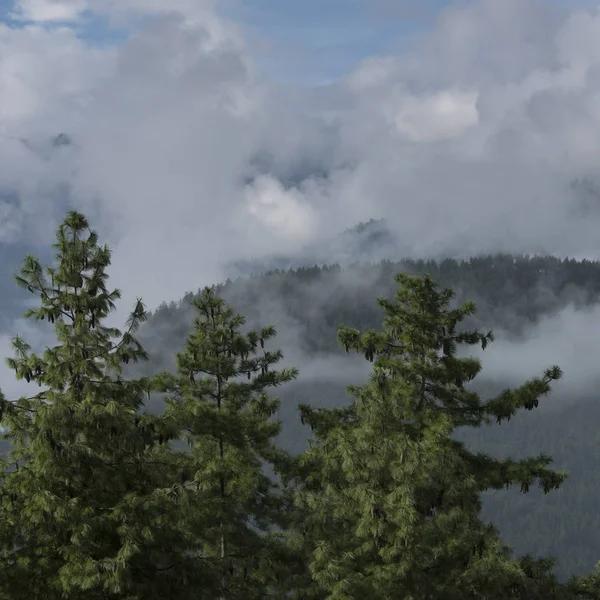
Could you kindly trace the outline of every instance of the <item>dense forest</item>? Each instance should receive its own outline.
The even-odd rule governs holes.
[[[595,509],[600,488],[600,409],[595,396],[595,374],[569,388],[569,366],[552,360],[541,369],[525,366],[526,376],[486,367],[484,357],[496,343],[511,352],[539,336],[539,328],[565,314],[587,314],[600,300],[600,263],[557,258],[499,255],[461,260],[381,262],[375,264],[331,265],[259,273],[187,294],[179,303],[164,304],[150,315],[139,300],[122,331],[102,325],[120,296],[108,286],[109,253],[81,215],[72,211],[57,231],[56,264],[44,270],[35,257],[26,256],[17,283],[40,298],[26,316],[53,325],[57,345],[38,355],[19,337],[8,363],[18,378],[39,383],[40,392],[31,398],[0,399],[4,438],[0,504],[0,599],[296,598],[337,600],[368,597],[414,599],[600,598],[600,517]]]
[[[316,357],[325,364],[333,356],[345,355],[335,336],[340,323],[363,330],[381,327],[382,311],[373,300],[380,296],[391,298],[395,292],[394,273],[401,272],[417,275],[430,274],[441,286],[455,289],[458,301],[474,300],[479,310],[465,321],[468,326],[490,328],[516,342],[525,340],[537,323],[560,313],[567,306],[582,311],[600,302],[600,263],[595,261],[523,256],[497,255],[461,260],[380,262],[376,264],[357,264],[344,268],[337,265],[270,272],[217,285],[215,290],[247,318],[250,327],[272,322],[278,332],[278,341],[286,356],[300,347],[298,380],[278,391],[283,403],[279,413],[284,425],[279,442],[293,453],[302,452],[311,433],[297,421],[297,404],[307,400],[319,406],[344,406],[350,399],[344,388],[349,383],[359,383],[369,374],[358,366],[358,378],[346,369],[341,379],[334,374],[320,374],[317,381],[310,371],[304,375],[301,363],[308,363],[307,357]],[[522,414],[510,422],[479,429],[458,430],[457,437],[496,456],[525,456],[542,451],[552,456],[559,467],[569,472],[569,478],[559,491],[545,496],[534,489],[525,496],[516,489],[486,495],[483,515],[498,525],[505,539],[520,552],[558,557],[557,571],[562,578],[589,571],[600,556],[600,518],[596,499],[600,494],[600,469],[596,463],[600,452],[600,404],[597,393],[600,374],[590,373],[586,386],[565,398],[553,395],[550,408]],[[163,304],[151,317],[139,334],[151,356],[146,373],[159,366],[168,369],[193,323],[192,293],[177,303]],[[490,380],[484,371],[477,380],[481,391],[501,389],[506,383]],[[341,365],[334,361],[333,370]]]

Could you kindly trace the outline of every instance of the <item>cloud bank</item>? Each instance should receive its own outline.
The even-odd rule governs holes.
[[[600,125],[600,16],[596,7],[566,10],[535,0],[481,0],[456,4],[439,13],[429,28],[396,54],[367,58],[346,76],[326,86],[281,84],[259,69],[242,25],[218,15],[215,3],[186,0],[18,0],[12,10],[14,25],[0,25],[0,158],[0,242],[7,249],[16,243],[33,245],[34,252],[49,242],[67,206],[83,210],[114,249],[113,283],[124,290],[124,305],[140,294],[151,307],[223,277],[225,266],[233,261],[295,251],[321,242],[362,220],[385,217],[409,255],[434,256],[506,251],[599,257],[597,197]],[[122,43],[99,46],[79,35],[86,20],[100,17],[133,33]],[[53,143],[60,132],[64,143]]]

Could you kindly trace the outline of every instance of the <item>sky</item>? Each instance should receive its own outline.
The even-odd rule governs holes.
[[[140,295],[150,308],[221,280],[234,260],[298,252],[369,218],[385,218],[411,256],[466,255],[502,251],[600,257],[600,4],[587,0],[347,0],[32,0],[0,1],[0,279],[4,295],[0,309],[11,299],[10,269],[27,250],[44,256],[67,209],[78,208],[113,249],[111,284],[122,289],[124,306]]]

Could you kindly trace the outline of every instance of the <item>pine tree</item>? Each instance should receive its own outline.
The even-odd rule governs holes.
[[[550,469],[551,458],[543,455],[521,460],[498,460],[481,453],[475,454],[451,436],[457,427],[476,426],[511,418],[520,409],[532,410],[562,374],[557,366],[516,389],[508,390],[486,402],[468,386],[482,368],[478,359],[457,357],[458,346],[485,345],[494,340],[492,333],[458,329],[461,322],[476,310],[473,302],[451,309],[452,290],[440,290],[430,277],[414,277],[398,274],[396,301],[378,300],[386,315],[381,332],[369,331],[362,335],[356,330],[342,326],[337,335],[348,353],[353,348],[375,364],[367,384],[347,388],[354,398],[348,407],[334,410],[301,407],[302,420],[311,426],[315,438],[302,460],[304,481],[296,495],[305,519],[302,529],[313,579],[326,600],[402,598],[406,600],[457,599],[568,598],[568,591],[554,579],[551,560],[513,559],[509,548],[501,542],[494,527],[480,520],[481,492],[517,484],[524,493],[537,481],[545,493],[559,486],[566,476]]]
[[[185,533],[178,529],[173,513],[178,511],[171,463],[158,461],[171,434],[160,418],[142,413],[143,401],[151,386],[148,379],[128,380],[123,374],[123,365],[147,358],[133,334],[146,317],[142,300],[138,300],[123,332],[101,325],[120,296],[119,290],[108,291],[106,285],[111,254],[108,246],[99,246],[97,233],[91,231],[84,216],[72,210],[57,230],[57,265],[43,270],[35,256],[27,255],[16,283],[40,297],[40,307],[30,309],[24,316],[53,324],[58,344],[38,356],[22,338],[14,338],[15,357],[6,360],[19,378],[40,385],[40,393],[11,402],[2,397],[2,426],[8,428],[5,437],[13,446],[8,460],[3,462],[0,483],[0,599],[108,599],[199,598],[193,587],[210,589],[211,576],[209,568],[199,569]]]
[[[276,474],[285,474],[287,458],[273,441],[280,432],[280,423],[273,419],[279,407],[279,400],[268,396],[267,390],[296,378],[296,369],[276,370],[272,367],[282,359],[281,351],[264,350],[265,343],[276,335],[273,327],[241,333],[245,319],[207,288],[191,302],[198,314],[184,350],[177,355],[177,374],[163,373],[156,380],[156,389],[169,394],[164,415],[188,443],[189,449],[179,453],[179,468],[185,473],[181,482],[186,509],[181,513],[182,525],[192,533],[197,543],[196,554],[211,562],[220,573],[220,591],[214,598],[249,600],[285,596],[287,561],[293,557],[287,550],[281,530],[286,521],[285,497],[265,471],[265,465]]]
[[[585,576],[573,577],[569,583],[574,595],[577,600],[600,600],[600,562],[598,562],[592,572]]]

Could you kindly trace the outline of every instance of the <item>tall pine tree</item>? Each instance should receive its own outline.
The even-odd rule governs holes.
[[[208,590],[203,597],[210,598],[211,573],[208,567],[199,569],[186,533],[180,530],[173,514],[179,510],[171,461],[161,462],[169,433],[161,419],[140,412],[150,387],[147,379],[128,380],[123,374],[123,364],[147,358],[133,334],[146,317],[143,303],[138,299],[124,333],[102,324],[121,294],[106,288],[111,253],[107,246],[99,246],[97,233],[91,231],[84,216],[72,210],[57,230],[56,266],[43,269],[33,255],[26,256],[17,283],[40,298],[40,307],[30,309],[24,316],[53,324],[58,344],[38,355],[18,336],[13,342],[15,356],[6,361],[20,379],[39,384],[40,393],[11,402],[2,397],[2,425],[13,450],[3,463],[0,482],[0,598],[14,600],[48,599],[132,599],[198,598],[197,588]]]
[[[197,541],[196,555],[212,563],[219,572],[220,588],[215,598],[247,600],[263,600],[270,597],[285,597],[285,576],[292,558],[280,533],[287,520],[285,498],[265,471],[266,466],[276,474],[286,472],[287,456],[275,446],[275,439],[280,431],[280,423],[274,419],[280,402],[267,394],[267,390],[296,378],[296,369],[277,370],[272,367],[282,359],[281,351],[264,350],[265,344],[276,334],[273,327],[241,333],[245,320],[207,287],[193,302],[197,315],[185,349],[177,355],[177,374],[163,373],[156,379],[157,389],[168,394],[164,416],[189,444],[189,451],[180,451],[178,467],[182,472],[181,492],[185,499],[185,508],[180,515],[185,528],[191,532]]]
[[[502,544],[494,527],[480,520],[481,495],[484,491],[517,484],[525,493],[536,480],[545,492],[558,487],[566,475],[550,470],[551,457],[542,456],[520,460],[498,460],[470,450],[451,436],[457,428],[510,419],[520,409],[533,409],[561,375],[559,367],[485,402],[468,385],[482,369],[478,359],[457,357],[459,345],[486,345],[493,340],[492,333],[458,329],[461,322],[475,311],[473,302],[451,309],[452,290],[439,290],[430,277],[412,277],[400,274],[395,278],[399,286],[395,301],[377,300],[386,313],[382,332],[360,332],[341,326],[338,337],[348,352],[351,348],[364,354],[375,365],[367,384],[348,388],[354,398],[347,408],[332,410],[301,407],[302,420],[311,426],[315,438],[303,459],[304,479],[297,496],[305,520],[300,530],[305,541],[313,580],[326,600],[348,600],[358,598],[420,600],[550,598],[569,597],[566,588],[558,584],[552,574],[552,560],[512,559],[510,549]]]

